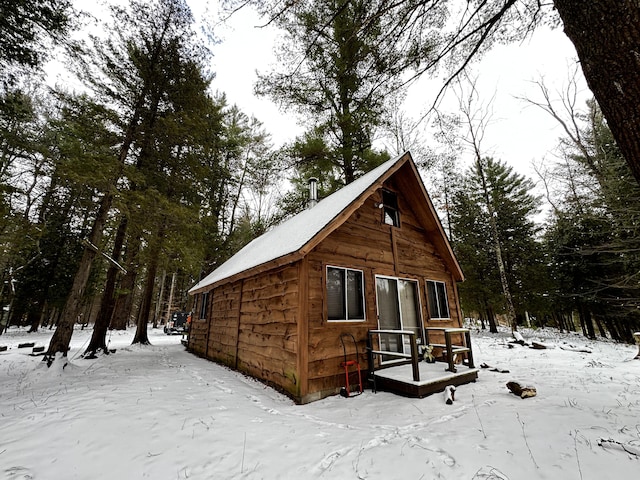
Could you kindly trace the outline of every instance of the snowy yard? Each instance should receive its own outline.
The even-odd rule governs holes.
[[[538,351],[524,347],[507,348],[509,334],[472,333],[476,362],[510,370],[510,374],[481,370],[478,382],[458,387],[453,405],[446,405],[440,393],[420,400],[366,390],[363,395],[347,399],[337,396],[300,407],[261,383],[185,352],[178,336],[167,337],[159,330],[149,332],[153,347],[129,347],[133,332],[112,332],[109,343],[118,353],[89,361],[78,357],[91,331],[75,331],[68,366],[62,371],[60,361],[48,370],[39,357],[29,356],[31,348],[17,349],[18,343],[30,341],[47,346],[51,331],[30,334],[13,328],[0,337],[0,344],[10,347],[0,355],[0,479],[316,479],[579,479],[636,478],[640,470],[640,360],[632,360],[638,348],[605,342],[591,342],[578,335],[544,330],[522,332],[527,340],[540,340],[556,348]],[[537,387],[537,397],[520,399],[504,387],[508,380],[519,380]],[[568,345],[592,350],[592,354],[564,349]]]

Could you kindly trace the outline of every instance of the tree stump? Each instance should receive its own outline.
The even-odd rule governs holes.
[[[522,384],[514,381],[509,381],[506,385],[509,390],[516,395],[523,399],[536,396],[537,394],[536,388],[532,386]]]
[[[635,359],[639,359],[640,361],[640,332],[635,332],[633,335],[637,345],[638,345],[638,354],[633,358]]]

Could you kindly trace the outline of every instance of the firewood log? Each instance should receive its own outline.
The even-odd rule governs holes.
[[[537,392],[535,387],[528,385],[524,385],[519,382],[513,381],[509,381],[506,385],[509,390],[516,395],[524,399],[525,398],[533,397],[537,395]]]

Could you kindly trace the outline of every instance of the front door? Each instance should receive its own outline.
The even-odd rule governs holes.
[[[377,309],[378,313],[378,325],[380,330],[409,330],[416,333],[416,338],[421,342],[423,338],[423,323],[421,317],[417,281],[390,277],[376,276]],[[397,334],[386,334],[379,334],[380,344],[380,350],[401,353],[410,354],[410,337]],[[398,357],[383,356],[382,362],[394,360]]]

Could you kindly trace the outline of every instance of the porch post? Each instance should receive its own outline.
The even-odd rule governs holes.
[[[418,362],[418,352],[416,340],[416,335],[412,333],[410,336],[411,354],[411,358],[413,374],[413,381],[420,381],[419,367]]]

